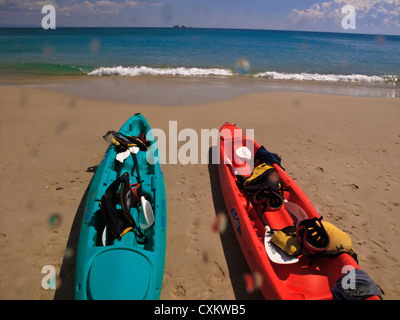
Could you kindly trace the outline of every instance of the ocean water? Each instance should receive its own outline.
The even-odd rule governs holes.
[[[184,29],[164,28],[60,28],[53,30],[44,30],[40,28],[1,28],[0,33],[0,72],[4,75],[36,76],[47,75],[115,75],[126,76],[159,75],[197,77],[213,76],[218,77],[235,77],[239,76],[285,80],[330,82],[387,83],[398,85],[400,81],[400,36],[367,35],[355,34],[284,31],[224,29],[208,29],[188,28]]]

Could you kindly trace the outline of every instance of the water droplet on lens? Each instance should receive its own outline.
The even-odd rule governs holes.
[[[212,225],[212,229],[214,232],[218,232],[223,233],[226,229],[228,221],[226,220],[228,220],[225,214],[223,213],[218,213],[215,218]]]
[[[55,51],[55,47],[54,47],[50,45],[47,44],[43,46],[42,51],[43,55],[47,57],[52,57],[54,55]]]
[[[375,38],[375,40],[377,44],[383,46],[381,45],[385,45],[386,41],[386,40],[385,36],[381,35],[377,35]]]
[[[209,259],[208,253],[205,251],[203,251],[202,254],[202,262],[206,264],[208,263]]]
[[[245,272],[244,276],[243,276],[246,283],[246,291],[249,293],[253,293],[255,290],[260,288],[262,284],[263,280],[263,276],[258,272],[255,272],[251,274]]]
[[[100,45],[100,40],[96,39],[92,39],[94,40],[91,40],[89,44],[89,48],[91,52],[96,53],[99,51]]]
[[[247,74],[250,70],[250,63],[247,58],[241,57],[243,58],[240,58],[236,61],[235,66],[237,73],[239,73],[241,75]]]
[[[62,218],[60,214],[56,213],[55,213],[51,215],[49,219],[49,223],[50,227],[55,228],[61,225]]]
[[[246,290],[249,294],[250,293],[254,292],[254,279],[252,275],[248,273],[245,273],[244,276],[243,275],[246,285]]]
[[[74,249],[73,249],[69,247],[67,247],[65,251],[64,257],[65,259],[69,259],[73,257],[74,255]]]

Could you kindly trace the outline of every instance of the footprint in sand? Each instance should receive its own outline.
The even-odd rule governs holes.
[[[187,230],[187,234],[191,241],[191,243],[198,242],[198,235],[197,228],[195,223],[192,223],[188,231]]]
[[[185,184],[186,180],[187,179],[183,176],[179,177],[176,181],[176,184],[181,186]]]
[[[388,250],[384,247],[385,243],[383,240],[379,241],[377,241],[373,239],[370,240],[374,243],[385,252],[388,253]]]
[[[196,218],[196,219],[189,227],[188,232],[187,230],[187,235],[190,240],[188,245],[187,252],[192,255],[198,256],[200,255],[200,251],[198,247],[198,243],[199,239],[198,234],[198,227],[200,222],[198,218]]]
[[[203,295],[200,299],[201,300],[216,300],[216,297],[214,291],[212,289],[208,289]]]
[[[194,193],[189,194],[191,195],[185,197],[185,201],[189,206],[191,213],[194,214],[194,219],[193,223],[189,226],[187,233],[188,237],[190,240],[190,242],[187,249],[187,252],[194,255],[199,256],[200,252],[198,245],[199,238],[198,237],[198,230],[200,223],[199,215],[202,211],[199,201]]]
[[[59,232],[55,230],[51,232],[48,238],[46,243],[49,245],[55,245],[57,244],[59,239],[58,233]]]
[[[359,189],[359,186],[358,185],[353,183],[354,184],[349,184],[348,186],[355,190]]]
[[[178,297],[182,297],[186,296],[186,290],[182,284],[178,284],[180,285],[175,285],[177,286],[173,289],[172,293],[176,296]]]
[[[191,210],[195,215],[199,215],[202,211],[200,204],[200,202],[197,198],[196,194],[194,193],[192,193],[188,196],[186,196],[186,199],[185,199],[189,206]]]
[[[1,233],[0,234],[0,248],[5,247],[7,245],[8,241],[6,235],[7,234]]]

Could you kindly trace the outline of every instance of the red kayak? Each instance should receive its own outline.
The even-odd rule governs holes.
[[[253,169],[251,161],[252,157],[260,147],[251,137],[243,135],[242,131],[234,125],[227,123],[220,128],[219,146],[220,154],[219,174],[221,186],[227,210],[241,248],[247,262],[252,272],[261,276],[262,282],[260,289],[266,299],[332,299],[331,289],[335,286],[338,279],[343,275],[342,271],[344,266],[348,269],[352,268],[360,269],[356,261],[349,254],[345,253],[332,257],[320,257],[316,259],[312,258],[308,255],[299,255],[295,257],[289,257],[289,261],[279,263],[273,262],[267,253],[265,241],[266,230],[259,216],[261,214],[266,227],[277,231],[293,224],[293,218],[288,211],[287,202],[291,203],[301,207],[309,219],[321,217],[306,195],[285,171],[276,163],[272,164],[280,179],[284,204],[278,209],[260,207],[251,200],[247,193],[243,191],[237,182],[238,176],[250,177]],[[376,299],[377,295],[369,298]]]

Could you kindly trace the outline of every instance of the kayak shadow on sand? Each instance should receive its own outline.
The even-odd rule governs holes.
[[[73,300],[74,298],[75,274],[75,270],[79,237],[84,210],[89,188],[92,182],[93,176],[86,189],[84,194],[80,202],[77,210],[72,224],[63,259],[57,283],[57,286],[54,297],[54,300]],[[87,168],[87,172],[95,173],[97,166]]]
[[[209,148],[208,155],[208,168],[212,194],[212,198],[215,210],[215,214],[223,212],[227,218],[227,226],[225,230],[219,233],[222,245],[229,271],[229,274],[236,300],[260,300],[264,298],[260,290],[256,290],[249,294],[246,289],[246,283],[244,279],[244,274],[251,274],[251,272],[244,257],[232,226],[229,219],[222,192],[219,177],[218,168],[218,164],[212,164],[212,155],[218,153],[217,146],[213,146]]]

